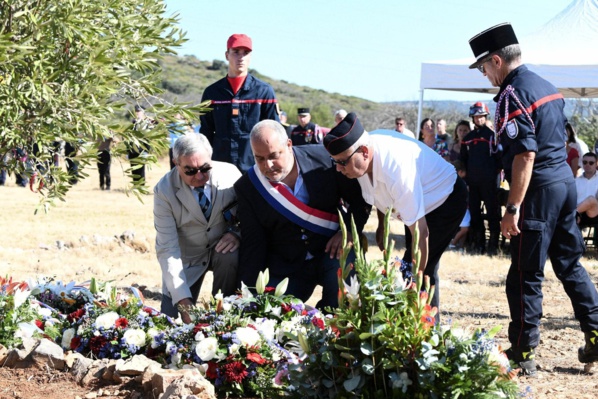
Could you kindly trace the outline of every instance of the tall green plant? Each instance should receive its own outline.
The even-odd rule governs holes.
[[[433,290],[428,279],[419,271],[416,281],[404,280],[400,270],[390,256],[394,243],[388,239],[389,211],[385,221],[385,247],[383,260],[366,261],[358,239],[354,243],[356,262],[339,270],[339,307],[328,311],[334,316],[327,319],[328,330],[316,331],[299,338],[306,356],[301,363],[288,366],[297,397],[341,398],[387,398],[494,397],[497,393],[516,398],[517,386],[507,379],[508,363],[504,355],[501,362],[490,357],[490,349],[497,348],[491,340],[494,333],[476,332],[473,337],[463,337],[453,334],[449,328],[441,329],[433,324],[437,309],[430,306]],[[350,247],[346,245],[340,265],[345,265]],[[414,252],[414,270],[418,270],[419,254]],[[342,225],[343,236],[346,244],[346,227]],[[358,236],[353,222],[352,237]],[[416,233],[414,239],[416,248],[419,237]]]
[[[63,199],[74,179],[61,168],[53,166],[56,142],[63,141],[73,144],[78,152],[71,158],[83,167],[97,159],[97,143],[106,138],[113,138],[117,144],[113,152],[117,156],[125,154],[127,147],[136,145],[152,149],[149,156],[139,161],[144,164],[157,160],[155,155],[168,148],[166,124],[179,112],[192,121],[203,107],[187,108],[166,103],[158,98],[161,93],[159,60],[163,54],[171,54],[185,41],[184,34],[176,25],[178,16],[165,16],[166,6],[162,0],[1,0],[0,5],[0,72],[0,160],[2,167],[31,179],[32,188],[42,194],[45,208],[56,199]],[[156,129],[135,131],[130,124],[117,120],[116,116],[131,112],[135,104],[152,105],[151,112],[159,123]],[[135,194],[146,192],[144,185],[140,182],[132,187]],[[77,178],[85,178],[82,172]]]

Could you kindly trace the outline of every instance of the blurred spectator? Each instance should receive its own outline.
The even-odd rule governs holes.
[[[128,149],[128,158],[131,164],[131,168],[135,168],[131,171],[134,182],[145,181],[145,165],[138,162],[137,158],[146,156],[149,148],[143,148],[142,146],[134,144],[129,144]],[[132,121],[133,129],[137,131],[141,131],[153,129],[156,125],[156,121],[148,117],[145,113],[145,108],[139,105],[135,105],[135,117]]]
[[[293,146],[298,146],[308,144],[321,144],[325,135],[330,131],[330,129],[321,127],[311,121],[311,116],[309,108],[298,108],[297,112],[299,125],[293,129],[291,138]]]
[[[410,130],[407,127],[405,119],[401,117],[397,117],[395,120],[395,129],[396,131],[414,139],[415,139],[415,134]]]
[[[347,113],[347,111],[343,109],[339,109],[334,113],[335,125],[335,127],[339,123],[346,117]]]
[[[113,140],[112,138],[106,138],[99,141],[98,150],[98,159],[97,163],[99,175],[100,189],[103,190],[111,190],[111,177],[110,173],[111,161],[111,154],[110,150]]]
[[[566,129],[569,146],[576,149],[579,155],[578,160],[579,169],[578,170],[577,176],[582,173],[582,158],[583,154],[590,152],[589,148],[585,142],[579,137],[577,135],[574,129],[568,121],[565,125]]]
[[[598,200],[596,196],[598,191],[597,157],[594,153],[589,152],[584,155],[582,160],[583,172],[580,176],[575,179],[577,194],[577,211],[580,215],[578,222],[581,225],[585,226],[598,223]]]
[[[438,137],[446,142],[449,147],[451,146],[452,142],[451,137],[446,131],[447,124],[445,120],[441,118],[437,120],[436,126],[437,132],[437,137]]]
[[[475,126],[473,130],[466,135],[461,142],[460,159],[466,169],[466,179],[469,189],[469,208],[471,216],[471,232],[475,252],[497,255],[500,236],[500,223],[501,217],[498,199],[498,192],[500,185],[501,157],[503,152],[490,146],[495,132],[487,127],[486,122],[489,111],[487,105],[481,102],[476,102],[470,108],[469,115],[472,119]],[[486,229],[484,223],[483,207],[484,208],[490,234],[487,251],[486,250]]]
[[[471,130],[471,122],[464,120],[460,120],[455,128],[453,142],[450,148],[450,161],[453,162],[460,158],[461,144],[463,139]]]
[[[429,118],[425,118],[420,125],[420,140],[429,147],[431,148],[444,159],[449,162],[449,152],[447,143],[436,135],[435,124],[433,120]]]

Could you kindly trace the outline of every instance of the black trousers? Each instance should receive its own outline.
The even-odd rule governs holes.
[[[469,182],[469,206],[471,217],[471,226],[472,230],[481,231],[485,231],[481,207],[482,202],[484,203],[488,220],[489,231],[495,233],[500,233],[500,219],[501,219],[499,202],[498,200],[499,178],[498,176],[493,180],[477,182]]]
[[[430,278],[430,284],[435,285],[435,289],[431,304],[433,306],[439,307],[440,298],[438,269],[440,260],[444,252],[447,248],[458,229],[467,209],[467,199],[468,193],[466,183],[458,176],[452,192],[442,205],[425,216],[429,232],[428,255],[428,260],[423,273]],[[412,238],[409,230],[406,230],[406,250],[403,259],[408,262],[412,262]]]
[[[103,188],[110,189],[111,185],[111,177],[110,172],[111,160],[111,156],[110,151],[104,150],[99,153],[97,166],[98,165],[99,178],[100,186]]]
[[[572,303],[575,317],[580,323],[583,333],[598,329],[598,293],[585,269],[579,262],[584,249],[583,239],[580,231],[576,224],[576,187],[573,178],[528,191],[522,204],[518,226],[522,233],[510,239],[511,263],[506,282],[506,292],[511,315],[508,334],[511,345],[519,347],[536,347],[540,340],[539,326],[542,315],[542,283],[544,279],[544,268],[547,257],[550,259],[554,273],[561,282]]]

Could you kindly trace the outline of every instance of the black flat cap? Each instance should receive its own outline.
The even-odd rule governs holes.
[[[324,137],[323,143],[328,152],[332,155],[338,155],[352,146],[361,137],[364,132],[364,128],[362,126],[355,113],[351,112]]]
[[[478,34],[470,39],[469,43],[476,59],[476,62],[469,66],[470,69],[477,68],[485,59],[489,54],[513,44],[518,44],[518,41],[514,31],[510,23],[503,23],[494,26]]]
[[[308,108],[298,108],[297,110],[297,114],[300,115],[305,115],[310,114],[310,109]]]

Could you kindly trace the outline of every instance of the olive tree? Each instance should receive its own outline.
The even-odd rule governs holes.
[[[86,177],[84,167],[96,162],[98,143],[108,138],[114,139],[113,157],[124,157],[129,147],[135,146],[146,150],[148,156],[140,158],[136,167],[156,161],[156,155],[168,148],[167,127],[177,112],[192,121],[204,107],[167,103],[160,98],[160,57],[165,54],[172,54],[186,39],[177,24],[178,15],[166,15],[166,6],[162,0],[0,0],[0,160],[4,169],[29,179],[31,188],[39,191],[44,209],[56,199],[63,200],[72,183]],[[52,163],[59,142],[69,143],[76,148],[68,157],[82,165],[76,177]],[[156,122],[153,129],[133,129],[131,122],[135,105],[146,106]],[[130,184],[129,190],[138,195],[147,191],[144,181]],[[130,174],[129,163],[125,162],[125,173]]]

